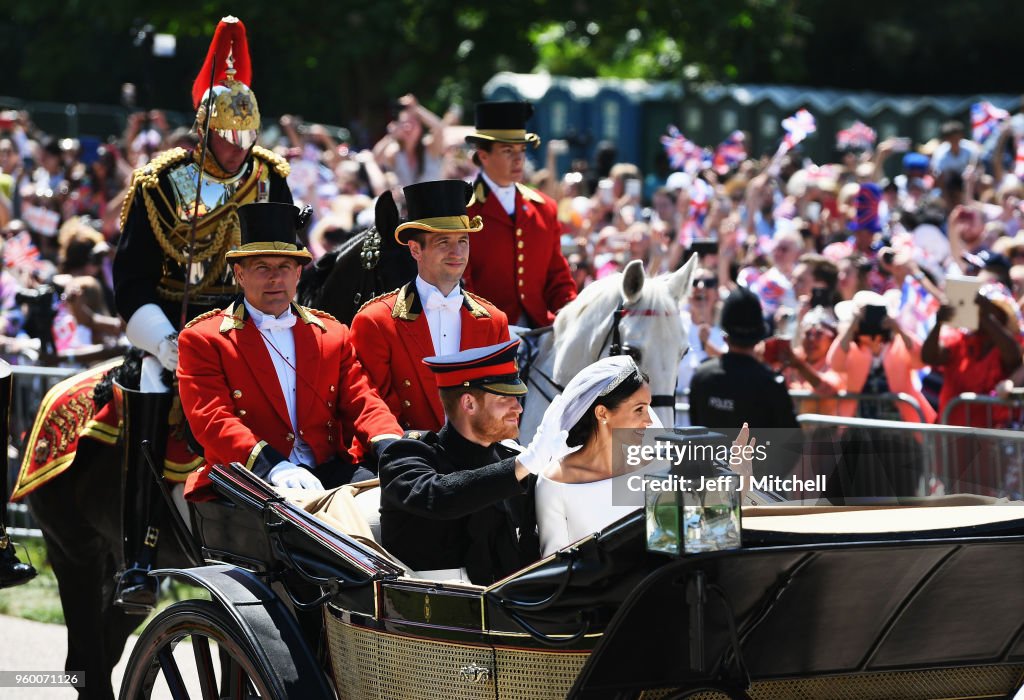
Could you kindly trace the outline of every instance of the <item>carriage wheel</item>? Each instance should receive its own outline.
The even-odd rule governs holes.
[[[152,697],[169,697],[179,700],[198,697],[187,690],[185,678],[198,678],[199,697],[208,700],[219,698],[279,698],[272,689],[282,687],[282,682],[272,668],[262,668],[235,622],[218,604],[203,600],[190,600],[171,605],[147,626],[133,650],[121,688],[120,700],[147,700]],[[184,648],[175,653],[175,648],[185,639],[191,642],[191,652]]]

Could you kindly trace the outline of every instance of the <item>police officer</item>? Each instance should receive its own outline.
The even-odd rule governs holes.
[[[515,358],[519,340],[423,360],[434,373],[448,421],[437,433],[413,431],[384,448],[380,459],[382,544],[401,561],[421,573],[464,568],[473,583],[488,585],[539,558],[533,495],[536,474],[548,464],[559,444],[557,437],[539,433],[521,453],[507,442],[518,436],[518,420],[522,410],[518,399],[528,391],[519,377]]]
[[[725,299],[721,314],[721,327],[726,337],[728,351],[721,356],[707,360],[698,367],[692,379],[690,390],[690,415],[692,424],[713,428],[738,430],[747,422],[754,436],[762,429],[798,427],[792,403],[783,378],[760,361],[755,353],[755,347],[769,335],[759,298],[747,288],[739,287]]]

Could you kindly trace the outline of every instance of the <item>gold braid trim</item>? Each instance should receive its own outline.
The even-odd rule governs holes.
[[[190,328],[194,325],[206,319],[220,314],[222,310],[217,308],[210,311],[206,312],[196,317],[187,323],[185,326],[186,329]]]
[[[187,158],[188,151],[179,147],[160,153],[147,165],[133,171],[129,187],[122,205],[120,216],[120,228],[123,229],[127,220],[137,187],[141,186],[147,189],[157,188],[159,181],[159,174],[168,167]]]
[[[285,178],[290,174],[290,166],[286,159],[276,153],[258,145],[253,147],[253,155],[263,161],[273,166],[274,170],[280,177]]]
[[[389,296],[397,295],[401,288],[397,288],[397,289],[381,294],[370,299],[360,306],[357,312],[358,313],[374,303]]]

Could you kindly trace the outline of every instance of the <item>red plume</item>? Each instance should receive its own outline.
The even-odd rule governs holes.
[[[236,80],[250,87],[252,76],[252,71],[245,27],[241,21],[233,17],[226,17],[219,22],[203,65],[193,85],[192,92],[194,108],[198,108],[203,96],[210,86],[210,75],[215,53],[218,64],[214,78],[214,84],[219,84],[225,79],[227,66],[226,60],[230,52],[233,57]]]

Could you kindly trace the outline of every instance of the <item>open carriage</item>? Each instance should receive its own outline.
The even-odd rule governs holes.
[[[168,686],[172,697],[189,697],[182,675],[198,675],[201,697],[328,698],[929,698],[1006,697],[1022,686],[1024,659],[1024,510],[970,497],[951,497],[923,507],[895,507],[895,500],[852,506],[769,506],[744,509],[741,549],[671,557],[647,550],[645,511],[639,511],[489,587],[416,578],[376,545],[348,537],[278,497],[267,484],[237,465],[213,468],[211,476],[221,499],[192,505],[193,526],[206,566],[157,572],[208,589],[209,599],[175,603],[151,622],[134,649],[120,694],[124,700],[150,696],[155,687]],[[371,491],[355,497],[371,521],[376,508]]]

